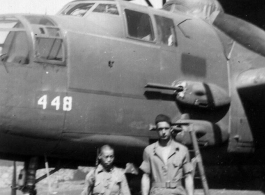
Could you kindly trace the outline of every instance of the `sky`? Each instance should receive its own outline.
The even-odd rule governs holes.
[[[39,14],[55,15],[64,5],[73,0],[0,0],[1,4],[0,9],[0,14],[13,13],[22,13]],[[154,6],[158,8],[161,7],[161,1],[157,0],[151,0]],[[141,4],[146,5],[145,1],[143,0],[132,0],[135,2]]]

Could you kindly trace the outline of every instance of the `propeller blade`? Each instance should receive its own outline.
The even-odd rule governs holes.
[[[11,195],[16,195],[16,174],[17,176],[16,171],[16,161],[14,161],[13,164],[13,171],[12,182],[11,191]]]
[[[148,6],[153,7],[153,6],[149,0],[145,0],[148,5]]]
[[[214,27],[215,26],[226,34],[233,39],[245,47],[251,50],[264,56],[265,56],[265,32],[261,29],[250,23],[238,18],[222,12],[219,12],[217,16],[215,18],[213,22]]]

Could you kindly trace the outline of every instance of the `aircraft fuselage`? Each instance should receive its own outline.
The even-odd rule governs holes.
[[[74,159],[79,162],[94,161],[97,147],[106,143],[116,146],[121,162],[132,161],[139,162],[143,148],[156,138],[156,133],[148,131],[156,115],[162,113],[168,114],[176,121],[185,113],[189,114],[191,120],[198,120],[207,121],[218,129],[210,127],[211,136],[201,138],[202,144],[213,143],[211,147],[220,147],[224,154],[230,151],[237,152],[234,135],[240,131],[238,126],[236,131],[230,119],[239,115],[230,116],[236,111],[229,110],[231,95],[236,94],[232,78],[236,75],[229,65],[228,55],[232,53],[232,47],[225,48],[220,37],[213,26],[205,21],[180,13],[173,13],[118,1],[82,1],[82,6],[77,7],[80,2],[75,2],[67,6],[56,16],[9,15],[0,17],[1,44],[0,89],[0,152],[4,158],[15,159],[16,157],[39,156],[46,155],[51,158],[66,159]],[[156,83],[171,86],[182,86],[185,90],[179,93],[167,90],[148,89],[144,87],[149,83]],[[247,152],[252,152],[254,146],[249,144]],[[252,138],[248,136],[246,141],[253,142]],[[188,143],[184,135],[182,142]]]

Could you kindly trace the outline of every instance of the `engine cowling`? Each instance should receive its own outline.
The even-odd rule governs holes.
[[[176,124],[173,129],[173,136],[175,140],[185,145],[191,145],[192,143],[190,132],[191,130],[195,131],[199,145],[204,147],[211,146],[216,146],[224,143],[228,141],[229,135],[228,131],[228,127],[221,123],[221,122],[217,123],[213,123],[208,121],[197,120],[193,120],[181,119],[176,122]]]
[[[179,81],[173,86],[179,87],[183,89],[181,92],[177,92],[176,101],[180,109],[181,113],[188,113],[191,119],[200,120],[205,120],[209,121],[216,122],[222,119],[225,115],[229,109],[231,100],[228,93],[221,87],[214,84],[192,81]]]

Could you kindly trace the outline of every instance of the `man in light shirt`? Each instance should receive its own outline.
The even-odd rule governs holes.
[[[144,172],[141,183],[142,187],[142,195],[187,195],[193,195],[194,190],[193,185],[193,181],[192,172],[193,168],[190,163],[190,159],[188,149],[183,145],[173,140],[171,134],[172,129],[171,126],[171,118],[165,115],[161,114],[155,118],[156,129],[159,139],[158,141],[146,147],[143,154],[143,161],[140,167],[140,169]],[[185,181],[185,190],[182,184],[182,179],[186,180]]]
[[[85,188],[81,194],[82,195],[131,195],[127,182],[124,172],[124,170],[118,168],[113,165],[114,159],[114,150],[111,146],[107,145],[105,145],[100,148],[100,152],[98,157],[99,163],[97,167],[93,169],[87,174],[86,179],[86,184]]]

